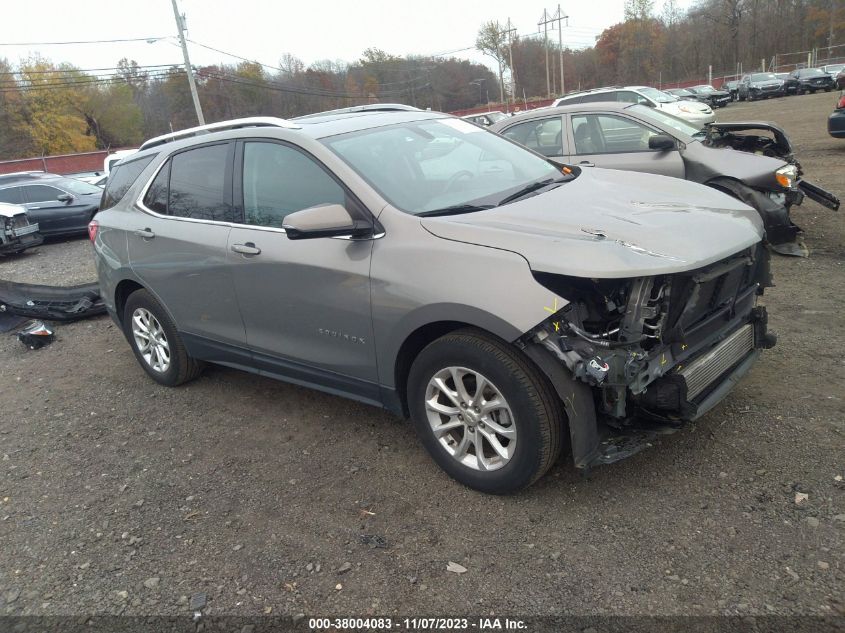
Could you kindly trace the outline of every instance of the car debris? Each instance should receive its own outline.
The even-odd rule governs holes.
[[[105,307],[100,297],[99,286],[96,282],[68,287],[40,285],[0,280],[0,311],[15,315],[59,321],[73,321],[90,317],[105,313]]]
[[[713,123],[706,126],[706,139],[702,144],[717,148],[728,147],[737,150],[782,159],[796,166],[798,179],[797,186],[802,193],[819,204],[835,211],[839,209],[840,201],[835,195],[814,184],[802,179],[803,169],[794,154],[792,146],[783,128],[771,122],[733,122],[731,123]],[[769,132],[771,136],[764,134],[736,134],[740,132],[756,131]],[[801,200],[796,200],[792,202],[799,205]]]
[[[27,327],[18,332],[17,336],[19,341],[31,350],[39,349],[48,345],[55,340],[54,332],[41,321],[35,321],[30,323]]]
[[[29,248],[37,246],[43,243],[43,237],[39,232],[39,224],[30,222],[24,206],[15,204],[7,204],[0,201],[0,254],[6,255],[20,253]]]

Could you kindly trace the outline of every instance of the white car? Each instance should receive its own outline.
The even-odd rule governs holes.
[[[710,106],[704,103],[679,99],[672,95],[654,88],[645,86],[620,87],[602,88],[568,94],[553,102],[553,106],[598,102],[611,102],[636,103],[649,106],[675,116],[698,126],[703,126],[715,120],[715,115]]]

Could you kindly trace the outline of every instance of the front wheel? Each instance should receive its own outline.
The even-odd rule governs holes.
[[[501,494],[512,492],[530,485],[548,470],[560,454],[565,418],[560,400],[547,380],[528,360],[507,343],[478,330],[467,329],[448,334],[427,346],[413,362],[408,381],[408,397],[412,420],[425,447],[441,468],[460,483],[483,492]]]
[[[124,332],[140,365],[153,380],[165,386],[176,386],[189,381],[198,376],[202,369],[202,363],[189,356],[171,318],[161,305],[147,290],[139,289],[131,294],[127,300],[124,310],[123,323]]]

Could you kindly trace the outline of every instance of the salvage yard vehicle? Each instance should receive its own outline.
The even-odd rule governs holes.
[[[740,81],[739,86],[737,91],[738,99],[742,101],[746,100],[751,101],[772,97],[779,97],[787,94],[784,81],[776,76],[774,73],[763,72],[744,75]]]
[[[796,70],[790,73],[784,84],[786,92],[801,95],[809,92],[814,94],[817,90],[832,91],[835,86],[834,78],[829,74],[818,68],[806,68]]]
[[[97,212],[102,194],[102,189],[81,181],[45,172],[21,172],[12,174],[0,175],[0,202],[16,204],[24,206],[31,221],[38,223],[40,233],[46,237],[65,235],[84,234],[87,230],[88,223]]]
[[[835,138],[845,138],[845,91],[840,96],[835,106],[834,110],[828,118],[828,131],[830,135]]]
[[[705,84],[691,87],[687,89],[699,98],[703,102],[707,103],[712,108],[727,106],[732,100],[729,91],[717,90],[713,86]]]
[[[800,178],[802,173],[783,130],[767,123],[712,123],[701,129],[677,118],[646,106],[606,103],[597,103],[553,108],[521,114],[492,126],[491,130],[542,154],[562,165],[576,163],[580,166],[608,168],[652,173],[681,178],[708,185],[731,195],[757,209],[765,225],[767,242],[779,253],[791,255],[806,255],[806,250],[800,242],[801,230],[789,218],[790,207],[801,203],[805,195],[833,209],[838,209],[839,201],[835,196]],[[776,139],[740,133],[761,128],[776,134]],[[723,148],[740,150],[726,153]]]
[[[620,103],[639,104],[663,111],[699,126],[715,121],[715,116],[711,108],[706,104],[679,98],[670,94],[651,87],[639,86],[628,87],[613,87],[596,89],[580,92],[571,93],[554,101],[552,106],[615,101]]]
[[[764,307],[755,304],[770,280],[761,219],[752,208],[710,187],[656,175],[557,166],[540,155],[466,121],[436,112],[387,109],[293,119],[253,118],[211,124],[151,139],[113,172],[105,191],[102,210],[90,226],[102,299],[145,372],[158,383],[174,387],[199,376],[205,360],[318,389],[410,416],[426,449],[449,476],[477,490],[502,494],[531,484],[556,461],[568,432],[575,466],[584,469],[619,460],[647,446],[655,433],[673,430],[711,410],[751,368],[762,350],[775,344]]]
[[[491,111],[493,112],[477,113],[463,116],[462,118],[476,124],[487,127],[501,120],[506,119],[510,116],[500,111]]]
[[[20,253],[29,248],[40,245],[44,240],[39,231],[38,223],[30,223],[25,208],[19,205],[0,203],[0,221],[2,225],[0,229],[0,254],[4,255]]]

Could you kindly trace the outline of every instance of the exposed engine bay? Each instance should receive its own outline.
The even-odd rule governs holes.
[[[615,461],[638,451],[642,442],[630,442],[632,432],[643,436],[643,421],[651,421],[653,430],[679,427],[683,422],[696,419],[721,401],[736,381],[749,370],[761,349],[775,345],[776,337],[767,332],[766,308],[756,305],[758,297],[771,283],[768,252],[759,244],[733,256],[700,269],[687,272],[630,279],[587,279],[535,273],[536,280],[571,302],[522,338],[527,348],[540,345],[564,365],[574,380],[590,387],[597,423],[619,433],[629,447],[621,452],[611,439],[612,452],[600,448],[599,432],[576,438],[580,421],[572,421],[573,412],[568,411],[573,439],[576,465],[584,466]]]

